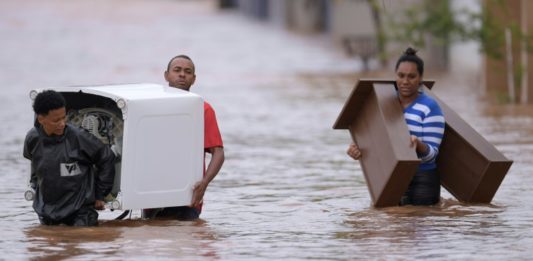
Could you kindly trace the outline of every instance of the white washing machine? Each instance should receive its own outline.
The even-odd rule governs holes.
[[[127,210],[189,205],[192,197],[192,188],[196,182],[202,180],[204,164],[204,114],[203,99],[196,94],[170,87],[154,84],[136,84],[106,85],[100,86],[83,86],[35,89],[30,92],[32,99],[42,90],[51,89],[62,93],[66,100],[67,119],[71,124],[84,128],[111,147],[119,159],[116,165],[116,175],[113,190],[106,198],[111,208]]]

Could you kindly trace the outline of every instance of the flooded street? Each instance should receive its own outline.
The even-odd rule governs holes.
[[[144,260],[151,258],[189,260],[344,260],[367,259],[518,260],[531,259],[533,240],[533,107],[489,104],[479,99],[472,87],[479,83],[476,76],[427,72],[426,77],[436,79],[435,93],[510,159],[515,161],[490,205],[469,205],[461,203],[442,188],[442,203],[433,207],[397,207],[381,209],[373,208],[360,165],[345,154],[350,138],[347,131],[332,130],[332,126],[359,76],[355,72],[362,67],[357,61],[347,58],[324,38],[292,34],[274,26],[255,22],[236,13],[217,11],[211,1],[133,0],[94,0],[88,1],[44,0],[2,0],[0,4],[0,196],[0,259],[21,260],[34,258],[88,260]],[[193,222],[140,220],[140,210],[135,210],[129,218],[119,221],[112,220],[121,213],[107,210],[100,213],[100,226],[91,228],[51,227],[41,226],[29,202],[23,198],[29,176],[29,161],[22,157],[22,145],[33,118],[29,90],[36,88],[114,83],[152,82],[165,85],[163,73],[170,58],[183,52],[195,60],[197,79],[191,90],[203,96],[215,108],[225,147],[226,160],[221,171],[207,190],[201,220]]]

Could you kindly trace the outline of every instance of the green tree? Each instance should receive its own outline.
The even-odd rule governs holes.
[[[400,42],[413,45],[422,48],[426,46],[426,36],[431,36],[434,43],[449,46],[452,42],[469,41],[473,40],[480,43],[482,52],[493,58],[502,59],[505,44],[504,33],[505,27],[509,27],[513,33],[513,38],[520,42],[525,41],[528,51],[532,51],[532,36],[523,33],[518,23],[514,22],[502,21],[501,17],[496,16],[489,11],[488,4],[497,5],[505,15],[509,15],[505,0],[486,0],[480,12],[465,9],[451,10],[450,0],[425,0],[420,4],[407,6],[400,15],[389,13],[384,2],[379,3],[379,0],[369,0],[374,8],[379,12],[388,25],[388,31],[386,36],[378,36],[378,39],[383,39],[382,45],[386,46],[388,41]]]

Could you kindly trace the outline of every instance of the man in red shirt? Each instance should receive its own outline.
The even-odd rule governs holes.
[[[207,167],[204,171],[203,179],[195,184],[193,188],[193,193],[191,206],[170,207],[159,209],[144,210],[143,216],[149,218],[157,217],[168,218],[175,218],[179,220],[193,220],[198,218],[201,212],[204,194],[210,182],[215,178],[222,166],[224,161],[224,152],[222,139],[219,130],[214,109],[208,103],[204,101],[204,151],[208,153],[212,154],[211,159]],[[188,91],[195,81],[195,66],[191,59],[185,55],[178,55],[171,59],[168,64],[167,69],[163,74],[170,87],[173,87]]]

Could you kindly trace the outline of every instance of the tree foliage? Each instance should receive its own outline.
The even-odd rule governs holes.
[[[420,47],[425,47],[428,35],[434,44],[448,45],[454,42],[467,41],[475,41],[480,43],[482,52],[493,58],[499,59],[503,58],[503,52],[505,44],[504,33],[505,28],[511,29],[514,40],[525,41],[528,51],[532,51],[532,36],[522,32],[519,22],[511,17],[505,1],[501,0],[486,0],[479,12],[466,9],[452,10],[449,0],[423,0],[420,4],[407,6],[400,15],[387,12],[386,5],[382,1],[380,11],[387,23],[387,37],[383,37],[384,45],[389,41],[401,42]],[[497,8],[503,14],[495,15],[488,6]],[[369,0],[375,6],[378,0]]]

